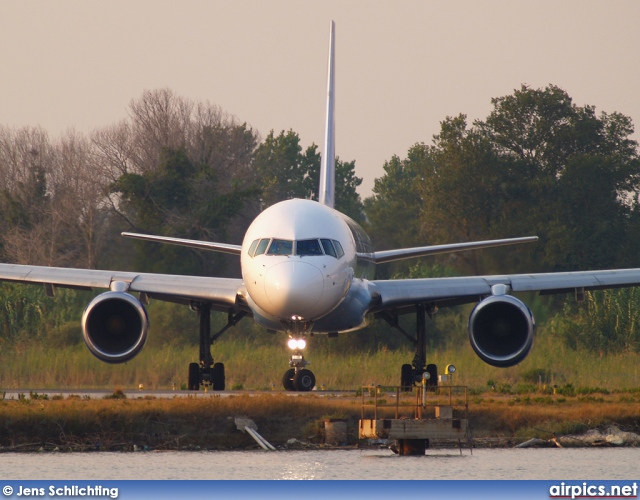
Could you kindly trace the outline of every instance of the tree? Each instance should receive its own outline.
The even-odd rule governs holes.
[[[418,183],[423,202],[421,216],[422,231],[442,242],[472,241],[509,236],[502,234],[500,210],[504,204],[504,183],[508,181],[491,144],[484,136],[473,129],[468,129],[464,114],[454,118],[448,118],[441,123],[441,133],[435,137],[429,152],[431,160],[428,170],[424,171]],[[451,258],[457,259],[459,267],[469,267],[473,273],[483,272],[481,261],[490,257],[490,253],[471,252],[459,254]]]
[[[0,227],[2,236],[3,260],[19,263],[53,264],[58,262],[50,252],[51,248],[51,195],[49,175],[53,168],[54,152],[47,135],[41,128],[25,128],[14,131],[3,127],[0,131],[0,178],[3,186],[0,195]]]
[[[109,216],[108,206],[105,202],[105,192],[109,182],[95,160],[94,148],[91,142],[75,131],[67,131],[56,146],[56,160],[52,183],[54,187],[52,199],[52,211],[59,223],[59,236],[60,254],[63,247],[67,258],[67,265],[78,267],[97,268],[99,256],[108,240],[105,231]]]
[[[291,130],[287,132],[281,131],[279,135],[275,137],[273,129],[256,150],[254,165],[261,179],[262,205],[265,208],[283,200],[295,198],[303,198],[312,199],[315,194],[312,185],[312,177],[319,177],[320,156],[317,152],[315,145],[309,147],[303,155],[298,134]]]
[[[318,194],[320,174],[321,155],[317,152],[317,147],[314,143],[303,152],[298,134],[291,130],[287,132],[282,131],[275,137],[273,129],[256,150],[255,168],[261,180],[262,198],[262,207],[265,208],[280,201],[295,198],[316,199]],[[362,202],[357,192],[357,188],[363,180],[355,175],[355,161],[345,162],[336,157],[336,177],[335,208],[359,222],[364,220]]]
[[[629,234],[629,214],[637,209],[640,167],[636,142],[629,138],[634,129],[630,119],[618,113],[596,115],[594,106],[577,107],[565,90],[551,85],[544,89],[533,89],[523,86],[512,95],[493,99],[494,109],[485,122],[478,122],[474,125],[493,145],[510,177],[507,206],[519,208],[506,210],[512,231],[533,232],[541,236],[540,267],[548,270],[579,269],[618,266],[626,259],[620,250],[624,246]]]
[[[234,189],[225,193],[220,192],[216,175],[207,165],[194,165],[183,150],[165,149],[161,154],[158,168],[143,174],[125,173],[111,186],[111,191],[120,195],[119,209],[138,231],[164,235],[178,234],[185,238],[207,240],[214,234],[216,241],[226,241],[226,227],[244,204],[244,200],[255,194],[255,190],[245,189]],[[168,245],[142,243],[137,246],[136,268],[152,272],[191,273],[208,275],[218,272],[221,262],[216,254],[207,253],[207,258],[202,259],[199,253],[187,248]]]
[[[366,227],[376,250],[420,246],[435,242],[430,235],[426,235],[421,231],[420,214],[424,203],[419,188],[419,179],[429,168],[431,160],[428,147],[423,144],[415,144],[409,151],[405,160],[395,155],[384,164],[385,175],[374,180],[373,195],[363,201],[367,220]],[[399,268],[405,269],[407,265],[400,262],[388,265],[394,269],[377,270],[378,277],[397,274]]]
[[[144,92],[140,99],[131,102],[129,120],[97,132],[93,136],[99,165],[112,184],[108,199],[121,224],[113,223],[114,233],[124,228],[203,240],[240,242],[246,228],[259,209],[256,199],[258,180],[253,164],[254,153],[259,139],[258,134],[246,124],[241,124],[218,107],[207,103],[194,103],[176,95],[167,89]],[[113,262],[120,267],[135,266],[149,271],[180,272],[224,275],[237,274],[238,262],[223,256],[181,248],[135,242],[136,263]],[[147,257],[151,251],[154,255],[154,263]]]
[[[439,239],[449,238],[456,241],[538,235],[541,242],[526,249],[512,247],[451,257],[474,272],[552,271],[615,267],[625,262],[624,249],[629,249],[632,225],[638,219],[630,216],[637,211],[640,168],[636,143],[629,137],[633,130],[630,119],[618,114],[596,116],[594,107],[577,107],[566,92],[553,85],[539,91],[524,86],[512,95],[491,100],[495,107],[487,119],[468,127],[464,115],[444,120],[428,151],[431,161],[418,180],[422,197],[421,224],[422,231]]]
[[[335,166],[336,172],[335,201],[335,208],[360,224],[364,223],[364,205],[357,191],[362,182],[362,178],[355,176],[355,160],[348,162],[344,162],[337,157]],[[318,174],[315,178],[316,194],[319,186],[319,167]]]

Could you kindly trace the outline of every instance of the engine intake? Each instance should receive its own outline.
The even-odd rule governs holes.
[[[83,336],[86,344],[90,351],[100,360],[110,363],[123,363],[133,358],[140,352],[146,341],[149,323],[147,312],[139,300],[128,293],[113,291],[100,294],[89,303],[84,312],[82,319]]]
[[[532,345],[536,327],[534,318],[529,308],[521,300],[509,295],[490,296],[476,305],[469,318],[468,331],[471,344],[477,355],[488,364],[499,367],[509,367],[520,363],[528,354]]]

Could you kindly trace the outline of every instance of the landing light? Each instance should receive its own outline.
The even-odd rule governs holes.
[[[306,341],[303,339],[298,339],[290,338],[288,342],[288,347],[293,350],[298,349],[303,350],[306,346]]]

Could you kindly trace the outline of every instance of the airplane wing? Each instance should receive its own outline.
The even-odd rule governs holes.
[[[537,291],[544,295],[575,292],[580,293],[587,290],[640,286],[640,269],[624,269],[620,270],[586,271],[533,274],[503,275],[468,277],[385,280],[372,280],[370,291],[376,299],[372,311],[376,311],[431,302],[444,305],[455,305],[465,303],[476,302],[487,296],[492,295],[494,285],[506,285],[511,292],[528,292]]]
[[[238,245],[211,242],[196,240],[171,237],[160,236],[126,232],[122,232],[121,235],[125,237],[147,241],[177,245],[200,249],[216,251],[236,255],[240,255],[242,247]]]
[[[236,307],[244,309],[237,301],[238,295],[244,291],[243,281],[239,279],[128,272],[102,270],[75,269],[25,265],[0,264],[0,281],[18,282],[45,285],[48,294],[52,293],[55,287],[89,290],[98,289],[110,289],[113,282],[123,282],[129,284],[129,291],[145,293],[149,297],[178,302],[203,301],[223,308]]]
[[[359,256],[371,258],[377,264],[389,262],[397,260],[428,256],[445,253],[451,253],[486,248],[533,242],[539,241],[537,236],[493,240],[448,244],[409,248],[398,249],[382,251],[378,251],[371,254],[359,254]]]

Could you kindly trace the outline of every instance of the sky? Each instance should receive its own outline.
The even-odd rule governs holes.
[[[567,91],[577,105],[594,105],[597,112],[619,112],[631,117],[636,125],[640,122],[640,28],[640,3],[636,0],[483,0],[317,1],[305,0],[58,0],[54,1],[0,0],[0,125],[11,127],[42,126],[54,140],[70,128],[85,134],[127,118],[129,103],[145,90],[167,88],[192,101],[209,101],[265,135],[291,129],[299,134],[303,147],[323,142],[329,28],[331,19],[336,22],[336,154],[345,161],[356,160],[356,174],[364,179],[359,194],[369,197],[375,178],[384,175],[383,164],[395,154],[404,159],[409,148],[417,142],[431,143],[445,117],[465,113],[470,122],[486,118],[492,109],[491,98],[509,95],[523,84],[539,89],[553,83]]]

